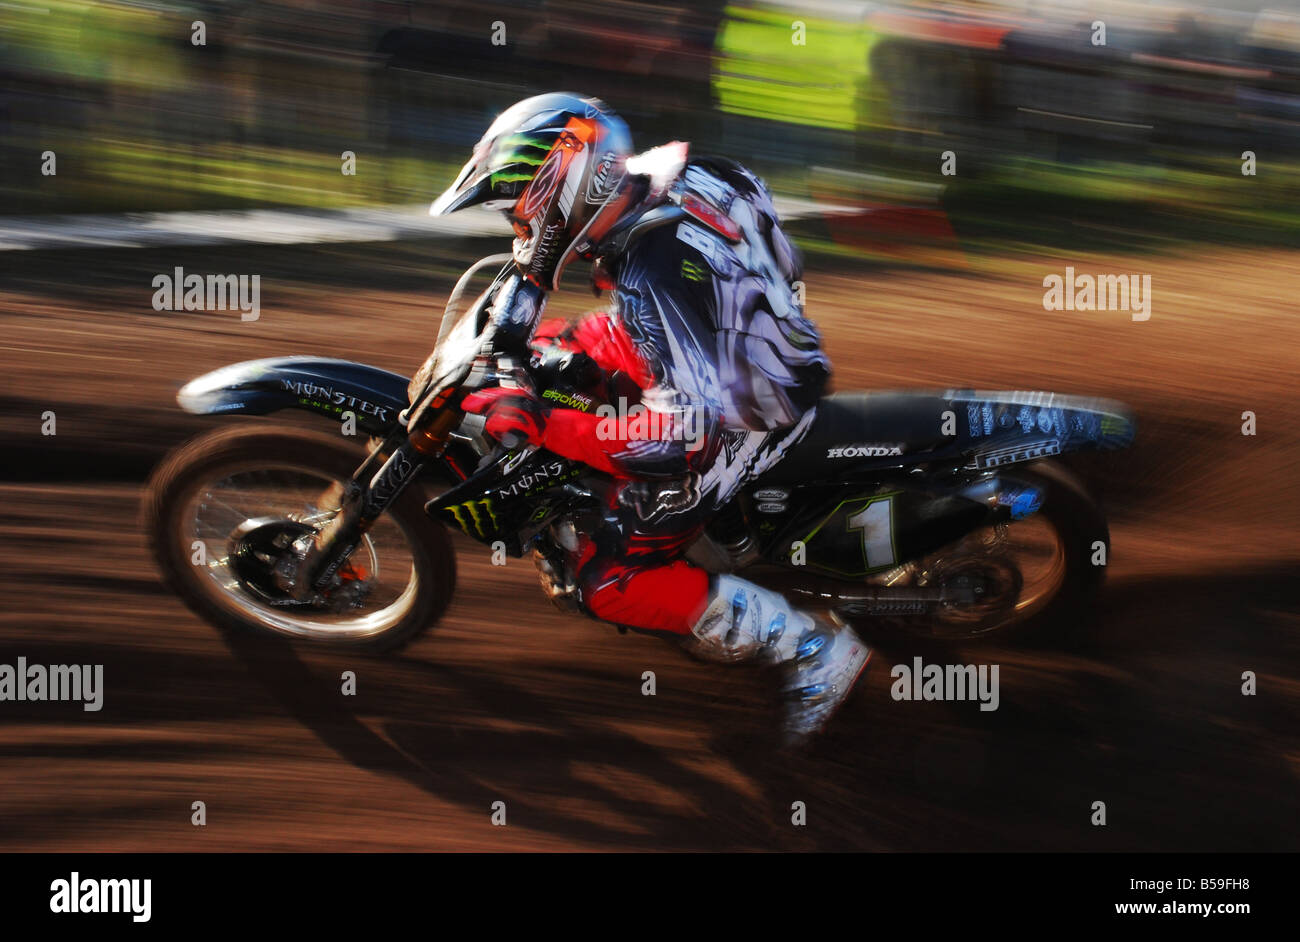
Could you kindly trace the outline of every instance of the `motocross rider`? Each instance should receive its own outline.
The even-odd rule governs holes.
[[[563,540],[564,564],[581,608],[594,617],[627,628],[675,636],[693,655],[710,661],[781,663],[786,736],[796,743],[819,730],[843,701],[869,660],[870,651],[848,627],[794,608],[781,595],[729,574],[712,575],[682,558],[705,524],[740,488],[776,463],[807,430],[830,370],[814,325],[803,316],[795,286],[801,268],[761,180],[733,161],[692,156],[680,141],[633,156],[626,124],[600,100],[554,92],[519,101],[493,121],[457,178],[429,209],[435,217],[477,204],[503,210],[515,231],[513,275],[502,280],[489,301],[498,351],[534,358],[558,351],[588,356],[620,396],[655,415],[654,434],[639,433],[634,422],[614,427],[582,408],[561,408],[524,381],[480,390],[465,400],[466,411],[484,416],[488,435],[512,445],[525,441],[612,475],[615,484],[603,513]],[[540,320],[548,295],[574,258],[592,262],[593,288],[612,292],[610,309],[572,323]],[[554,568],[541,560],[543,578],[559,578]]]

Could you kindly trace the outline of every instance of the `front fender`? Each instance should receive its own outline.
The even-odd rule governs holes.
[[[291,356],[246,361],[226,366],[193,379],[178,391],[177,402],[186,411],[193,414],[241,414],[263,415],[289,408],[303,409],[338,419],[346,412],[353,412],[358,426],[370,434],[385,435],[397,424],[399,413],[406,408],[408,379],[392,372],[346,360],[306,356]]]

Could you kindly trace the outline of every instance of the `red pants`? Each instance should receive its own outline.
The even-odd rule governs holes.
[[[688,634],[706,608],[709,589],[709,574],[679,558],[702,528],[708,511],[698,506],[674,513],[646,513],[643,506],[624,499],[625,488],[645,486],[621,480],[599,524],[581,536],[579,548],[568,561],[581,591],[583,607],[596,618],[638,630]],[[629,338],[606,314],[593,314],[571,327],[564,321],[554,320],[540,324],[533,345],[557,344],[588,354],[607,374],[622,371],[644,388],[651,381]]]

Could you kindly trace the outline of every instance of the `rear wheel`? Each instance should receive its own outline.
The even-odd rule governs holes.
[[[1043,462],[1000,472],[1003,483],[1029,486],[1041,493],[1041,508],[1025,518],[982,528],[953,544],[897,570],[889,578],[888,586],[913,587],[929,595],[937,592],[943,601],[929,603],[923,615],[854,615],[854,602],[844,606],[849,618],[867,630],[874,628],[941,641],[1018,637],[1064,637],[1085,622],[1104,577],[1105,566],[1092,564],[1099,546],[1109,553],[1109,534],[1105,516],[1077,478],[1057,464]]]
[[[145,529],[164,580],[192,610],[215,625],[272,634],[289,639],[376,650],[392,650],[408,643],[442,617],[455,587],[455,554],[445,528],[424,513],[421,495],[413,488],[401,495],[370,531],[324,590],[303,601],[294,597],[284,588],[293,563],[293,544],[325,525],[338,511],[343,488],[365,456],[358,449],[330,436],[288,426],[233,426],[198,437],[169,455],[151,478],[145,498]]]

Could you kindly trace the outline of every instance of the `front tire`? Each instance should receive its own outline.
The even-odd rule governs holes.
[[[411,486],[392,505],[348,561],[346,584],[332,607],[304,607],[274,597],[263,580],[250,578],[249,566],[273,557],[278,527],[289,537],[318,526],[337,509],[337,496],[365,457],[357,448],[335,437],[285,425],[230,426],[197,437],[168,455],[150,478],[144,501],[144,527],[164,582],[198,615],[218,627],[370,651],[393,651],[407,644],[438,621],[452,599],[456,576],[454,549],[444,527],[425,514],[419,488]]]

